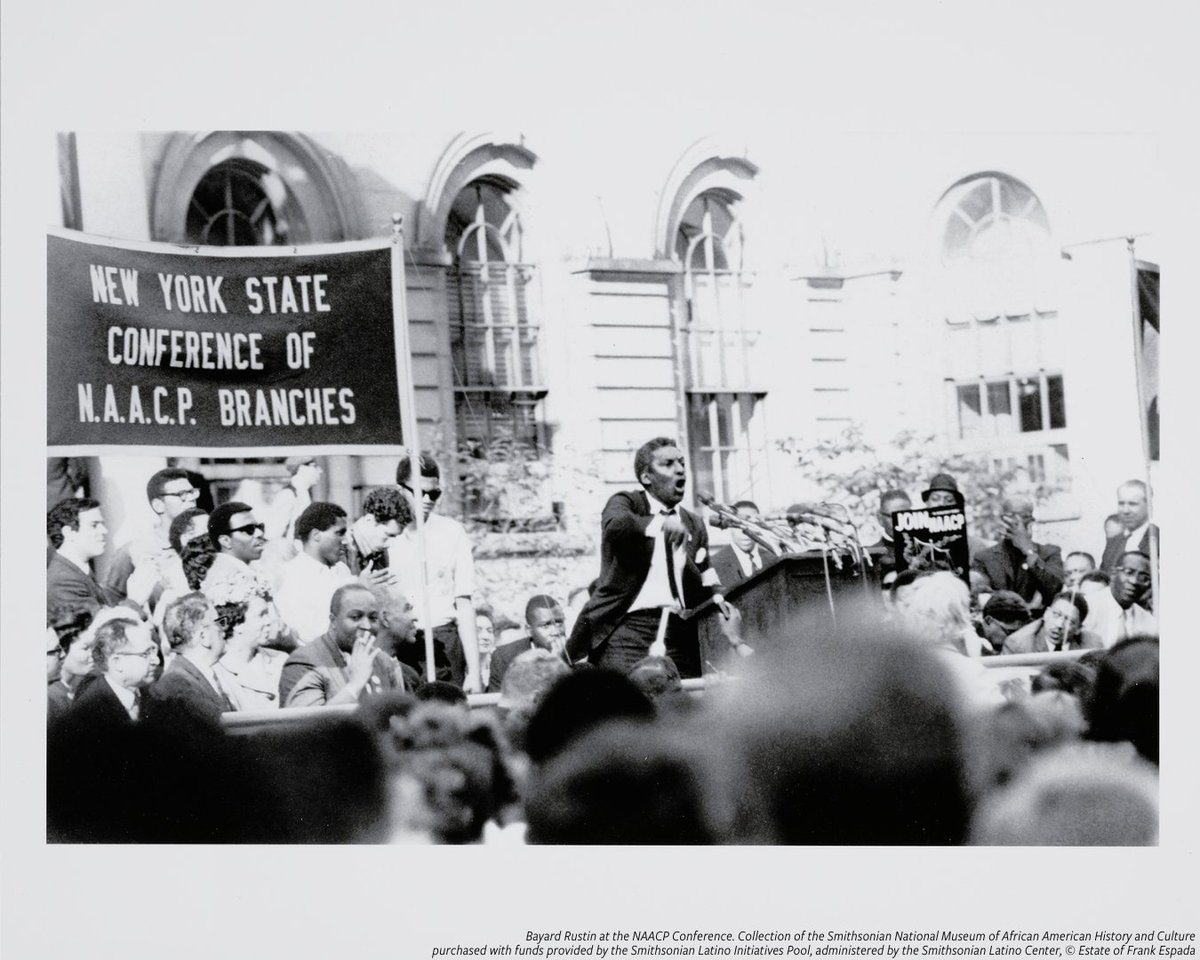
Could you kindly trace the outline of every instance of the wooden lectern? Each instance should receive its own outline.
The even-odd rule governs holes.
[[[887,550],[872,547],[865,550],[872,562],[863,569],[851,563],[848,554],[841,554],[841,567],[818,551],[785,555],[768,564],[751,577],[725,591],[724,596],[742,614],[744,639],[755,651],[766,653],[788,643],[796,631],[832,631],[841,609],[849,615],[849,607],[882,612],[882,602],[878,558],[886,554]],[[710,600],[695,609],[692,615],[697,622],[703,674],[726,670],[734,653],[722,630],[722,614]]]

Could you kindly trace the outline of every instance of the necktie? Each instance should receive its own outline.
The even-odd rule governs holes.
[[[135,722],[139,720],[141,707],[141,696],[140,691],[135,691],[133,704],[129,709],[130,718]]]
[[[672,546],[669,539],[664,535],[663,540],[666,558],[667,570],[671,594],[676,603],[682,605],[678,587],[676,580],[676,572]],[[661,510],[662,516],[675,516],[677,512],[673,509]]]
[[[759,572],[761,570],[762,566],[761,560],[757,551],[753,551],[750,555],[752,574]]]

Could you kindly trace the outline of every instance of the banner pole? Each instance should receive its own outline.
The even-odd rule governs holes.
[[[391,269],[398,391],[404,444],[411,463],[414,495],[413,508],[420,575],[420,592],[417,605],[423,630],[426,662],[426,681],[433,682],[436,678],[432,610],[428,575],[425,524],[420,486],[420,446],[418,434],[411,347],[408,324],[404,251],[403,216],[394,212],[391,251]]]
[[[1150,444],[1147,420],[1148,414],[1148,404],[1145,392],[1143,342],[1144,322],[1141,315],[1141,302],[1134,236],[1126,237],[1128,256],[1131,299],[1131,321],[1132,325],[1138,412],[1138,422],[1142,448],[1144,477],[1146,484],[1147,514],[1150,524],[1154,521],[1153,496],[1150,481]],[[1160,601],[1157,549],[1158,544],[1151,540],[1151,580],[1152,597],[1156,606]]]

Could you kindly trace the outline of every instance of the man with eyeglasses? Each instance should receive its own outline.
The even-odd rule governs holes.
[[[422,510],[432,624],[422,624],[433,633],[436,679],[449,681],[469,692],[482,692],[473,599],[475,577],[471,544],[462,523],[433,512],[442,493],[439,467],[431,457],[419,455],[415,477],[411,457],[400,459],[396,474],[397,484],[412,502],[413,508]],[[389,545],[389,567],[396,575],[399,589],[418,604],[418,615],[426,613],[421,609],[422,581],[415,517]],[[414,663],[426,676],[424,645],[418,644],[418,662]]]
[[[178,557],[171,548],[169,537],[171,523],[177,516],[195,505],[199,492],[193,485],[186,470],[175,468],[165,468],[157,471],[149,479],[146,486],[147,501],[155,516],[154,526],[146,534],[134,538],[122,546],[111,556],[101,577],[101,583],[121,599],[129,598],[138,604],[153,608],[171,576],[170,569],[178,564]]]
[[[1121,640],[1141,634],[1158,635],[1157,618],[1142,604],[1151,588],[1151,561],[1148,555],[1139,551],[1126,551],[1119,557],[1109,589],[1091,594],[1088,599],[1089,613],[1083,624],[1084,637],[1091,641],[1088,645],[1111,647]]]
[[[127,726],[142,719],[142,691],[156,679],[161,661],[160,651],[152,638],[149,626],[132,619],[119,618],[108,620],[95,630],[91,654],[99,677],[78,695],[70,711],[69,720],[73,728],[93,734],[100,734],[104,731]]]
[[[269,584],[255,567],[265,547],[264,525],[256,519],[252,508],[243,502],[231,501],[216,506],[208,518],[208,535],[218,552],[201,585],[201,592],[216,604],[226,603],[231,595],[242,598],[252,593],[269,601],[272,617],[278,627],[263,645],[290,652],[296,647],[295,637],[279,616],[273,601]]]

